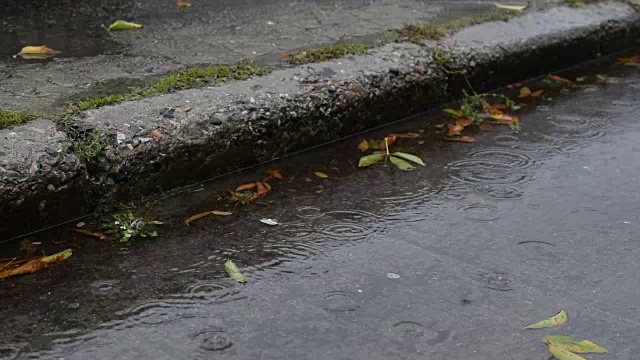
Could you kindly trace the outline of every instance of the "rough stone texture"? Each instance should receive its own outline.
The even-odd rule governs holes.
[[[109,136],[111,143],[107,150],[108,166],[93,174],[106,190],[119,197],[145,194],[172,188],[276,157],[422,111],[458,95],[463,79],[447,78],[438,65],[432,63],[431,57],[436,45],[390,44],[374,50],[370,54],[277,71],[267,76],[242,82],[233,82],[214,88],[185,91],[137,102],[125,103],[88,112],[76,119],[81,126],[99,129]],[[468,70],[471,81],[484,90],[571,65],[632,45],[638,33],[638,16],[631,7],[620,3],[606,3],[581,9],[557,8],[505,22],[487,23],[465,29],[442,42],[449,58],[447,67]]]
[[[54,123],[48,120],[37,120],[15,128],[0,130],[0,220],[0,235],[7,236],[22,233],[30,228],[31,223],[40,226],[67,219],[85,210],[86,176],[80,162],[71,149],[71,144],[64,132],[58,131]]]

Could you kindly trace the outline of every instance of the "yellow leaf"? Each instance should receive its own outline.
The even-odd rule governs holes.
[[[139,29],[143,27],[143,25],[135,23],[125,21],[121,20],[117,20],[107,28],[109,29],[107,30],[112,31],[124,30],[135,29]]]
[[[26,46],[21,49],[20,53],[17,54],[17,56],[20,56],[25,59],[44,59],[52,57],[61,52],[49,48],[45,46]]]
[[[530,96],[532,92],[529,88],[525,86],[525,87],[520,88],[520,91],[519,98],[525,98]]]
[[[225,269],[228,274],[229,274],[230,278],[241,283],[245,283],[246,281],[243,275],[232,260],[227,260],[225,263]]]
[[[565,310],[561,310],[560,312],[545,320],[526,326],[525,329],[535,329],[552,327],[557,326],[563,324],[567,321],[567,314]]]
[[[197,214],[190,217],[184,220],[184,222],[187,226],[191,222],[209,215],[228,216],[233,214],[230,212],[221,211],[215,210],[211,210],[213,211],[208,211]]]
[[[368,150],[369,148],[369,142],[365,140],[362,140],[362,142],[360,142],[357,148],[362,152],[364,152]]]
[[[547,336],[541,339],[541,341],[547,344],[553,344],[566,350],[575,353],[608,353],[607,349],[588,340],[575,341],[572,337],[568,336]]]
[[[176,5],[180,7],[190,7],[192,4],[183,0],[176,0]]]
[[[549,350],[554,357],[558,360],[587,360],[582,357],[573,353],[570,352],[560,347],[559,347],[557,343],[553,343],[549,344]]]
[[[522,11],[527,8],[527,5],[508,5],[496,3],[494,3],[497,8],[502,9],[514,11]]]
[[[326,174],[322,172],[317,171],[313,173],[315,174],[315,175],[321,178],[326,179],[330,177]]]

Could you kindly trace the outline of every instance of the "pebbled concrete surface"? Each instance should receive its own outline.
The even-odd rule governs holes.
[[[37,120],[14,128],[0,130],[0,211],[3,215],[0,224],[0,233],[13,235],[25,232],[35,224],[41,225],[59,222],[87,211],[86,202],[87,179],[83,166],[73,152],[71,143],[64,132],[57,130],[55,124],[48,120]]]
[[[293,50],[344,41],[360,40],[371,43],[384,31],[414,23],[443,22],[463,16],[476,15],[495,10],[492,2],[401,0],[339,0],[330,2],[314,0],[295,1],[275,0],[264,1],[246,0],[238,1],[198,0],[188,9],[178,8],[173,1],[141,0],[75,1],[71,3],[54,5],[43,1],[24,2],[11,0],[0,11],[0,96],[0,107],[50,114],[59,112],[70,99],[121,92],[132,86],[144,84],[157,76],[185,65],[216,63],[235,63],[245,58],[259,57],[262,63],[273,64],[278,62],[279,55]],[[26,45],[41,44],[63,51],[60,58],[44,63],[23,62],[9,57]],[[145,24],[143,31],[115,32],[111,36],[100,28],[100,24],[109,24],[118,18]]]

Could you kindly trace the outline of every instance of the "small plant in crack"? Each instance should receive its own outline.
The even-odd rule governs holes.
[[[107,233],[121,242],[127,242],[135,238],[157,237],[157,231],[151,229],[147,226],[153,223],[142,216],[139,216],[130,211],[118,213],[112,215],[113,220],[107,224]]]

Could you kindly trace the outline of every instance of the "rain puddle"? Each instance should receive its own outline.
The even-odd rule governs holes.
[[[576,88],[545,88],[545,98],[522,100],[519,133],[500,125],[492,131],[469,132],[476,143],[447,142],[441,125],[451,121],[436,111],[236,174],[196,185],[151,203],[160,237],[122,244],[85,237],[69,226],[32,237],[47,254],[73,246],[73,257],[36,274],[0,280],[0,315],[4,320],[0,359],[167,358],[308,358],[311,352],[324,359],[411,358],[500,358],[529,359],[543,356],[535,341],[522,338],[521,326],[538,306],[544,311],[560,303],[576,311],[590,305],[596,310],[582,314],[587,321],[573,326],[620,349],[631,347],[637,332],[640,319],[627,302],[639,295],[632,275],[638,267],[631,256],[640,249],[626,240],[630,230],[622,221],[635,221],[633,198],[640,192],[631,182],[639,172],[626,164],[639,158],[632,143],[640,138],[638,123],[640,72],[635,67],[590,67],[587,72],[579,69],[561,74],[577,82]],[[385,161],[366,169],[358,168],[358,144],[364,139],[380,139],[391,133],[419,133],[419,138],[399,140],[395,150],[418,155],[427,164],[405,173]],[[267,169],[279,169],[284,178],[268,180],[273,190],[248,205],[230,203],[224,191],[263,178]],[[244,286],[229,279],[222,264],[232,258],[248,280]],[[585,262],[598,263],[600,256],[615,256],[627,269],[624,275],[608,261],[593,275]],[[231,211],[233,216],[206,216],[185,226],[183,219],[207,210]],[[599,284],[614,276],[616,283],[593,290],[583,284]],[[17,253],[15,244],[5,244],[1,258]],[[589,240],[593,234],[607,235],[607,246]],[[612,182],[629,193],[600,191]],[[516,98],[520,88],[504,90],[509,97]],[[535,90],[543,86],[539,79],[526,84]],[[279,223],[272,227],[259,221],[268,217]],[[87,219],[85,227],[94,229],[99,225]]]

